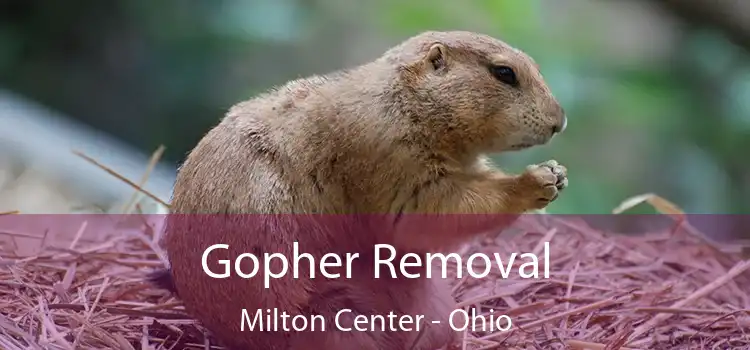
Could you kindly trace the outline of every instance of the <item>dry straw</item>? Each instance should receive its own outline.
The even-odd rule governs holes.
[[[644,195],[625,202],[616,213],[645,201],[675,219],[675,229],[668,232],[647,232],[637,237],[609,236],[577,220],[549,217],[544,226],[537,222],[523,226],[523,233],[512,238],[501,236],[482,240],[466,247],[461,254],[483,253],[541,252],[544,242],[551,242],[550,279],[523,279],[516,275],[505,278],[493,276],[483,279],[462,278],[455,281],[453,291],[460,307],[478,312],[511,315],[513,322],[512,330],[505,332],[465,332],[460,349],[750,349],[750,263],[738,253],[721,251],[687,223],[677,207],[655,195]],[[122,226],[101,237],[88,237],[84,226],[71,233],[63,248],[47,248],[34,256],[17,256],[14,243],[7,245],[0,255],[0,349],[218,349],[195,322],[185,315],[179,301],[144,282],[145,274],[164,264],[155,245],[157,238],[153,230],[136,230]],[[44,243],[48,238],[33,233],[4,232],[7,242],[35,237]],[[141,192],[140,185],[125,181]]]

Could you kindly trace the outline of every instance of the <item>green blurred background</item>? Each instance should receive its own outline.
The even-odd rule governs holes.
[[[750,1],[714,0],[615,1],[573,0],[413,0],[409,1],[299,0],[112,1],[90,0],[43,1],[29,0],[4,0],[0,2],[0,86],[34,100],[114,136],[148,154],[162,144],[167,147],[164,160],[176,166],[195,143],[235,103],[288,80],[315,73],[322,73],[371,60],[390,46],[420,31],[451,29],[473,30],[496,36],[531,54],[538,61],[548,82],[570,116],[567,132],[549,145],[501,157],[503,166],[518,172],[525,165],[555,158],[570,168],[570,188],[548,211],[558,213],[608,213],[626,197],[655,191],[693,213],[750,213],[750,59]]]

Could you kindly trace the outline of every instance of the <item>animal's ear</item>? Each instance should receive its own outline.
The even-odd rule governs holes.
[[[424,63],[428,69],[433,70],[438,70],[446,67],[447,63],[447,49],[445,45],[441,43],[434,43],[430,48],[424,58]]]

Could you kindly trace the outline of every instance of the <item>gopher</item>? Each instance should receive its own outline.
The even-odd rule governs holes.
[[[525,53],[494,37],[466,31],[429,32],[411,37],[370,62],[353,68],[296,80],[233,106],[219,123],[204,136],[180,167],[174,189],[170,215],[162,244],[171,267],[153,276],[153,281],[173,291],[184,303],[186,311],[202,323],[223,345],[231,349],[428,350],[450,346],[456,336],[447,319],[455,304],[446,280],[438,278],[373,278],[373,244],[391,244],[399,254],[447,251],[483,233],[507,224],[507,217],[548,206],[567,185],[566,168],[553,160],[529,166],[519,175],[506,174],[490,165],[488,154],[520,150],[547,143],[566,128],[567,120],[563,109],[546,84],[535,61]],[[243,253],[279,253],[291,257],[293,242],[317,259],[328,253],[360,253],[349,278],[310,277],[309,267],[299,267],[302,275],[295,279],[290,272],[263,288],[263,269],[253,278],[211,278],[202,270],[202,253],[210,246],[222,242],[230,248],[214,252],[212,270],[217,271],[216,259],[233,259]],[[249,331],[241,326],[243,308],[252,317],[256,310],[279,310],[291,315],[319,315],[327,321],[325,331]],[[344,308],[352,311],[337,321],[351,325],[356,315],[425,315],[422,331],[345,331],[334,329],[335,314]],[[376,225],[353,224],[361,219],[326,226],[324,220],[372,214],[388,214]],[[454,219],[420,230],[420,226],[437,220],[408,220],[423,215],[466,217],[473,213],[472,219]],[[222,213],[222,230],[208,223]],[[311,214],[329,215],[301,220]],[[252,265],[242,265],[245,272],[252,270]],[[179,220],[174,214],[190,214]]]

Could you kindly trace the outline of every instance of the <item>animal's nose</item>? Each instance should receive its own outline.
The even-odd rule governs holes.
[[[565,114],[562,115],[561,122],[560,122],[556,124],[552,127],[552,133],[554,134],[558,134],[562,132],[566,129],[567,125],[567,118]]]

